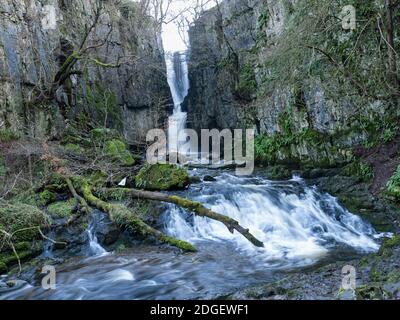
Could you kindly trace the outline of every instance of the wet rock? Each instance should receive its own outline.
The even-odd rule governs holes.
[[[23,280],[16,279],[14,280],[10,280],[6,282],[6,285],[10,288],[18,288],[23,286],[27,284],[27,282]]]
[[[184,169],[172,164],[159,164],[149,165],[147,164],[141,169],[135,179],[136,186],[143,189],[148,190],[155,191],[159,190],[161,191],[182,189],[186,188],[190,184],[190,180],[188,172]]]
[[[283,180],[290,179],[292,176],[292,172],[285,166],[281,165],[277,165],[275,166],[268,166],[270,167],[266,168],[265,173],[268,179],[275,180]]]
[[[192,184],[201,183],[202,181],[200,177],[196,176],[190,176],[190,184]]]
[[[212,182],[217,180],[212,176],[208,175],[207,175],[206,174],[203,178],[203,181],[208,182]]]
[[[113,223],[109,218],[107,214],[101,212],[97,212],[96,215],[97,215],[96,220],[95,230],[95,234],[100,244],[103,245],[108,246],[113,244],[118,241],[119,238],[121,234],[121,232],[120,228]]]

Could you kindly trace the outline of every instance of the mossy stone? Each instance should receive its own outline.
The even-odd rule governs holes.
[[[45,190],[41,192],[38,197],[37,204],[40,206],[45,206],[52,202],[56,201],[56,194],[48,190]]]
[[[20,203],[2,202],[0,208],[0,229],[1,229],[9,233],[28,228],[33,228],[25,231],[16,233],[13,237],[14,242],[31,241],[41,235],[36,227],[45,228],[49,226],[51,222],[49,216],[37,207]]]
[[[48,179],[45,189],[51,192],[58,193],[62,193],[66,191],[69,191],[69,189],[64,177],[60,174],[56,173],[53,173]]]
[[[50,205],[49,205],[47,209],[49,214],[53,217],[58,218],[66,218],[72,215],[74,206],[75,206],[76,202],[73,198],[72,198],[67,201],[61,201],[55,202]]]
[[[379,250],[378,255],[385,257],[388,257],[392,255],[392,253],[393,249],[399,246],[400,246],[400,236],[398,233],[391,238],[385,240],[382,244],[380,249]]]
[[[277,165],[273,166],[268,166],[265,172],[268,179],[275,180],[283,180],[290,179],[291,177],[291,171],[286,167],[282,165]]]
[[[113,139],[111,140],[106,142],[105,145],[105,151],[107,155],[115,161],[125,166],[131,166],[135,164],[135,160],[132,154],[127,149],[125,143],[121,140],[117,139]]]
[[[181,168],[176,165],[168,164],[157,164],[151,165],[147,164],[140,170],[138,174],[135,178],[135,182],[137,187],[147,190],[168,190],[183,189],[187,187],[190,182],[190,178],[188,173],[185,169]]]
[[[108,175],[106,172],[102,171],[99,170],[94,172],[89,176],[89,180],[92,186],[93,185],[95,187],[99,187],[104,186],[105,182],[106,183],[108,176]]]

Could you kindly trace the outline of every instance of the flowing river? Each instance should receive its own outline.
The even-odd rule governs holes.
[[[216,181],[196,183],[179,195],[200,201],[217,212],[228,215],[236,219],[266,245],[257,249],[239,234],[231,234],[221,223],[204,218],[194,217],[172,205],[168,206],[163,215],[164,231],[170,235],[192,242],[198,249],[197,253],[183,254],[169,248],[153,246],[139,246],[121,254],[111,252],[106,254],[93,243],[93,236],[87,253],[89,257],[75,258],[57,266],[57,289],[45,291],[38,285],[34,286],[25,284],[0,292],[0,299],[205,299],[227,294],[239,288],[255,284],[266,283],[282,276],[287,272],[298,271],[328,262],[347,259],[378,250],[376,239],[380,237],[369,224],[340,206],[334,197],[321,193],[298,178],[282,182],[268,181],[260,175],[244,178],[235,176],[229,171],[210,171],[203,168],[190,172],[201,177],[207,174],[215,174]],[[91,224],[89,231],[96,227]]]

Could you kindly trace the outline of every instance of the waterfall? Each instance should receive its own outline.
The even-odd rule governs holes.
[[[178,153],[180,145],[179,138],[179,133],[186,128],[187,113],[182,111],[181,105],[188,93],[189,87],[188,71],[187,54],[185,50],[181,52],[170,52],[165,54],[165,58],[167,70],[168,83],[172,94],[174,105],[173,113],[169,118],[168,131],[169,153]]]
[[[98,223],[99,216],[95,213],[92,217],[92,219],[89,225],[87,232],[89,240],[89,254],[95,256],[103,255],[107,253],[107,252],[99,243],[95,233],[96,231],[96,226]]]
[[[305,265],[315,262],[332,250],[344,250],[360,252],[373,252],[378,250],[379,246],[374,239],[385,235],[376,233],[369,224],[340,206],[336,199],[330,195],[321,193],[315,188],[306,186],[302,180],[296,179],[287,182],[277,183],[260,178],[241,178],[224,172],[215,182],[206,183],[190,195],[192,199],[201,202],[214,211],[232,217],[248,228],[259,239],[264,242],[265,248],[257,248],[252,245],[238,233],[231,234],[223,224],[206,218],[188,215],[184,210],[171,205],[168,213],[166,225],[169,235],[198,244],[204,242],[229,242],[250,259],[263,260],[268,267],[300,264]]]

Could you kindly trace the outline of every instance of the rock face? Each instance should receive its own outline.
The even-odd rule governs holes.
[[[163,127],[167,114],[167,104],[170,100],[169,88],[164,73],[165,68],[159,30],[154,21],[140,13],[138,5],[131,1],[59,0],[34,1],[14,0],[3,0],[0,5],[0,128],[24,133],[36,137],[59,134],[64,128],[64,119],[76,120],[80,122],[103,124],[119,129],[131,144],[142,143],[148,129]],[[53,83],[57,73],[73,52],[77,52],[88,29],[90,32],[83,46],[84,48],[93,47],[80,56],[67,79],[56,91],[55,96],[47,101],[45,96],[39,96]],[[95,20],[98,3],[103,3],[103,9],[97,23],[91,28]]]
[[[376,34],[374,29],[357,30],[352,34],[342,28],[341,24],[332,22],[332,31],[312,31],[313,26],[306,25],[309,21],[315,25],[329,25],[330,21],[324,15],[323,11],[340,13],[341,7],[329,1],[311,2],[300,0],[229,0],[205,12],[190,29],[190,56],[189,75],[191,86],[185,105],[188,111],[189,125],[196,130],[203,128],[234,128],[253,127],[262,135],[272,137],[278,136],[285,138],[278,141],[280,148],[276,148],[280,160],[294,159],[318,161],[322,159],[329,163],[348,162],[352,157],[351,148],[370,139],[376,132],[376,123],[382,121],[389,108],[388,100],[378,98],[384,90],[368,84],[370,75],[386,74],[384,69],[372,71],[372,65],[378,62],[379,54],[372,39]],[[380,9],[356,1],[358,12],[372,14]],[[336,65],[337,61],[347,61],[349,70],[357,70],[351,75]],[[356,36],[366,38],[362,45],[355,50]],[[305,7],[311,19],[303,19]],[[318,50],[320,48],[329,53],[332,60]],[[375,128],[375,132],[364,128],[370,126]],[[374,90],[381,91],[376,96]],[[361,51],[351,54],[352,50]]]

